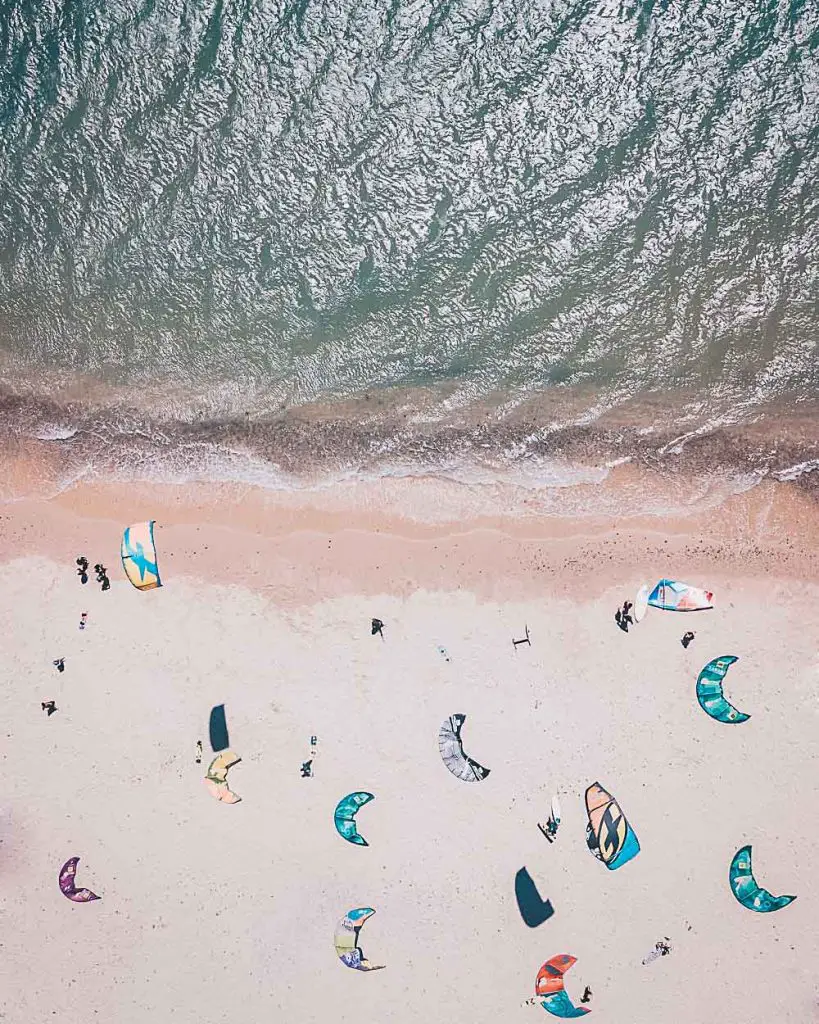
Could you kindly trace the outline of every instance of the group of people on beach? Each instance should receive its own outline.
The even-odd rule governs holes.
[[[108,591],[111,586],[106,567],[101,563],[97,563],[94,567],[97,582],[101,585],[101,591]],[[76,557],[77,574],[80,578],[80,582],[84,585],[88,583],[89,560],[83,555]],[[49,717],[58,710],[54,701],[50,700],[41,703],[42,710],[46,711]],[[65,669],[65,658],[61,657],[53,660],[53,664],[59,673],[63,673]],[[86,629],[88,622],[88,611],[82,611],[78,627],[81,631]]]
[[[110,581],[108,576],[106,567],[101,563],[97,563],[94,567],[97,582],[101,584],[101,590],[106,591],[110,589]],[[88,584],[88,574],[89,560],[84,556],[79,556],[76,560],[78,574],[82,584]]]
[[[634,619],[631,613],[633,606],[633,602],[627,600],[623,603],[622,608],[618,608],[615,613],[614,618],[617,625],[622,631],[628,633],[629,626],[634,625]],[[681,639],[682,646],[687,649],[689,645],[695,638],[695,632],[688,630]]]

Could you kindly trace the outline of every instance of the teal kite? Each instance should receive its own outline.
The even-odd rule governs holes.
[[[751,716],[741,712],[728,702],[723,695],[722,681],[731,665],[739,660],[736,656],[729,655],[710,660],[698,675],[696,691],[699,704],[708,715],[718,721],[728,724],[737,724],[747,721]]]
[[[732,860],[729,871],[729,882],[734,896],[746,908],[761,913],[767,913],[783,909],[797,898],[791,895],[775,896],[766,890],[758,886],[752,871],[751,846],[747,845],[738,850]]]
[[[373,794],[366,792],[353,792],[344,797],[337,805],[334,814],[334,823],[339,834],[350,843],[362,846],[368,846],[367,841],[358,832],[355,820],[355,816],[360,808],[375,798]]]

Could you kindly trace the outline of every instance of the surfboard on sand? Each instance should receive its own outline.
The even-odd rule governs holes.
[[[634,620],[636,624],[644,618],[648,608],[648,601],[650,593],[650,587],[645,584],[641,586],[636,595],[634,605]]]

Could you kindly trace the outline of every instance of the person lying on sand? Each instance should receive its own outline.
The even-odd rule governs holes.
[[[53,661],[53,664],[61,674],[65,669],[65,658],[58,658]]]
[[[80,577],[82,584],[87,584],[88,580],[87,572],[89,563],[88,560],[85,556],[80,556],[75,560],[78,567],[77,573]]]
[[[47,717],[49,717],[58,710],[56,707],[55,702],[52,700],[45,702],[41,702],[41,708],[47,712]]]

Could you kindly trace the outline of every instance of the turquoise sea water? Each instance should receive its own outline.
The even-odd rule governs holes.
[[[196,472],[232,473],[246,456],[283,472],[322,462],[340,472],[483,458],[510,465],[524,458],[659,458],[677,447],[740,471],[803,472],[819,454],[815,415],[805,412],[819,386],[819,6],[810,2],[598,2],[523,0],[356,2],[349,0],[0,0],[0,410],[7,434],[62,445],[73,469],[142,465],[147,473],[200,460]]]

